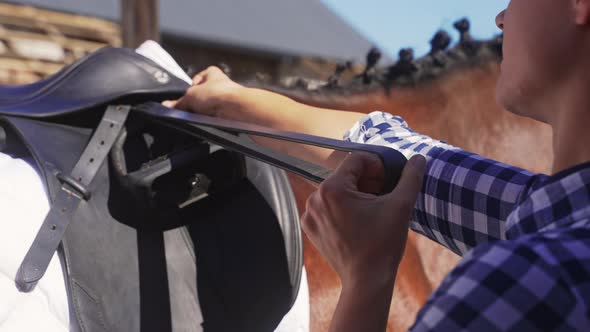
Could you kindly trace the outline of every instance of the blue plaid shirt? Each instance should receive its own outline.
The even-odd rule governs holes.
[[[419,152],[428,159],[424,184],[412,216],[411,228],[448,248],[463,257],[459,264],[453,269],[419,312],[410,331],[590,331],[590,163],[582,164],[552,176],[536,174],[473,154],[417,133],[409,128],[402,118],[376,111],[362,119],[345,135],[344,139],[356,142],[390,146],[409,157]]]

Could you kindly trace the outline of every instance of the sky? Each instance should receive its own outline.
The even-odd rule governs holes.
[[[458,34],[453,27],[454,22],[463,17],[468,17],[471,22],[472,35],[479,38],[489,38],[500,33],[494,22],[496,14],[507,6],[509,0],[320,0],[332,9],[366,37],[373,42],[383,51],[395,59],[400,48],[410,47],[414,48],[416,57],[428,52],[430,48],[429,42],[434,33],[440,29],[444,29],[451,34],[455,42],[458,38]]]

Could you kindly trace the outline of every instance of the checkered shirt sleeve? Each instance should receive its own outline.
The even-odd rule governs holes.
[[[379,112],[374,112],[365,117],[346,134],[345,139],[362,143],[386,145],[403,152],[407,157],[417,153],[425,155],[428,160],[424,184],[413,214],[411,227],[463,256],[459,264],[449,273],[418,314],[410,331],[581,331],[590,329],[590,235],[590,165],[585,173],[576,173],[558,180],[556,176],[534,175],[526,171],[487,159],[419,134],[409,129],[403,119]]]
[[[527,171],[482,157],[413,131],[402,118],[382,112],[374,112],[367,115],[353,126],[344,136],[345,140],[360,143],[388,146],[401,152],[408,158],[415,154],[422,154],[428,159],[422,191],[419,196],[413,213],[410,226],[413,230],[426,236],[458,254],[462,255],[477,245],[500,239],[505,239],[505,221],[517,202],[519,197],[538,177]]]

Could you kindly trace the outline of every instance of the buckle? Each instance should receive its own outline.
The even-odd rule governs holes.
[[[68,175],[64,175],[64,174],[60,172],[55,175],[58,180],[63,184],[69,186],[69,188],[61,187],[65,190],[72,194],[82,198],[87,201],[91,198],[91,193],[85,186],[78,181],[72,177]]]

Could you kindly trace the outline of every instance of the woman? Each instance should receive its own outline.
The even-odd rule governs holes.
[[[553,176],[535,174],[481,157],[416,133],[400,118],[377,112],[367,115],[309,107],[269,92],[245,88],[231,81],[216,68],[211,68],[194,77],[194,85],[183,98],[167,105],[216,116],[250,122],[281,129],[338,138],[364,143],[388,145],[411,158],[396,189],[390,194],[377,197],[383,168],[376,158],[365,154],[346,156],[313,148],[259,139],[262,144],[338,169],[309,199],[302,221],[305,232],[340,276],[343,288],[331,327],[332,331],[381,331],[385,329],[396,273],[402,254],[409,226],[463,256],[462,260],[433,294],[417,316],[412,331],[503,330],[587,330],[590,326],[590,208],[590,133],[587,129],[590,111],[590,0],[513,0],[496,18],[497,25],[504,31],[504,56],[497,88],[497,102],[509,111],[551,124],[553,131],[554,153]]]

